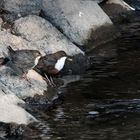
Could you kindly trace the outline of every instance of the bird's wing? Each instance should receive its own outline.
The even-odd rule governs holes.
[[[16,66],[15,64],[10,61],[6,64],[6,65],[12,69],[15,75],[19,76],[23,74],[23,72],[21,68]]]

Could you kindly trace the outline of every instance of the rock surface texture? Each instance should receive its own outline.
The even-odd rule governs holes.
[[[31,14],[39,15],[41,8],[41,4],[42,4],[41,0],[10,0],[10,1],[8,0],[4,0],[4,1],[0,3],[1,6],[2,4],[2,9],[5,13],[4,16],[7,21],[11,21],[12,22],[16,19],[22,16],[25,16]]]
[[[47,85],[46,83],[40,75],[33,71],[29,71],[27,75],[28,79],[28,82],[27,80],[22,78],[22,77],[17,76],[14,72],[13,70],[8,67],[4,66],[0,67],[0,82],[4,84],[5,86],[6,84],[6,87],[16,95],[21,98],[29,97],[29,96],[33,97],[35,95],[40,94],[38,95],[43,95],[44,91],[47,90]]]
[[[0,115],[1,113],[0,118],[0,122],[11,123],[23,124],[27,124],[33,121],[37,121],[32,115],[27,112],[21,107],[17,104],[24,104],[24,101],[20,99],[9,90],[6,85],[0,82],[0,88],[1,86],[0,93]],[[18,117],[17,115],[18,113]]]
[[[124,1],[122,0],[108,0],[107,3],[108,4],[118,4],[119,5],[126,10],[136,10],[133,8]]]
[[[66,0],[43,0],[43,17],[50,21],[67,36],[71,41],[80,46],[83,46],[88,43],[89,40],[92,40],[94,42],[100,35],[101,37],[101,32],[95,31],[100,27],[104,26],[107,28],[108,26],[112,26],[113,23],[112,23],[110,19],[103,11],[99,6],[97,3],[98,2],[87,0],[89,1],[77,0],[70,0],[72,1]],[[111,37],[110,35],[109,38]]]
[[[60,32],[50,23],[46,20],[40,17],[31,15],[24,18],[20,18],[19,20],[15,21],[14,26],[14,30],[15,34],[19,35],[20,36],[29,42],[33,43],[36,47],[37,45],[37,49],[43,52],[43,51],[47,53],[52,53],[61,50],[65,51],[68,55],[74,55],[79,53],[83,53],[79,48],[72,43]]]

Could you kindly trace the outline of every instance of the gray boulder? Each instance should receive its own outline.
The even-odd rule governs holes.
[[[81,46],[83,46],[89,43],[89,39],[90,40],[96,44],[96,39],[97,41],[99,37],[100,39],[101,40],[97,43],[99,44],[104,41],[108,38],[110,40],[112,36],[113,32],[112,28],[108,30],[105,30],[105,32],[98,31],[99,28],[103,26],[102,31],[107,28],[113,25],[112,21],[110,19],[99,6],[96,1],[86,0],[43,0],[43,11],[42,16],[47,19],[52,23],[59,29],[73,42]],[[105,40],[103,39],[105,36]]]
[[[41,8],[41,4],[42,4],[41,0],[4,0],[2,7],[2,10],[6,12],[7,14],[4,15],[5,19],[12,22],[14,20],[22,16],[28,15],[31,14],[39,15]]]
[[[46,90],[47,92],[47,84],[39,74],[33,70],[30,70],[27,75],[28,79],[28,82],[25,78],[24,80],[23,78],[16,75],[13,70],[6,66],[1,66],[0,69],[0,82],[4,84],[8,90],[9,90],[17,96],[21,98],[32,97],[35,95],[43,95]],[[7,95],[7,92],[6,93]]]
[[[70,41],[59,31],[49,22],[46,20],[40,17],[33,15],[32,15],[22,18],[19,19],[14,22],[14,30],[13,28],[14,33],[23,38],[27,41],[30,42],[36,46],[39,51],[43,50],[44,52],[49,53],[47,52],[52,53],[60,50],[64,50],[68,55],[74,55],[79,53],[83,53],[83,51],[82,51]]]
[[[32,115],[27,112],[21,107],[17,104],[24,104],[24,101],[20,99],[9,90],[6,85],[0,82],[0,88],[1,86],[0,93],[0,115],[1,113],[0,118],[0,122],[11,123],[23,124],[27,124],[33,122],[33,121],[37,121]],[[17,115],[18,113],[18,117]]]
[[[7,54],[7,46],[10,46],[8,45],[12,46],[13,49],[37,49],[36,45],[27,41],[20,37],[18,37],[14,35],[13,35],[10,33],[6,31],[0,31],[0,57],[4,57],[5,55],[3,54]]]

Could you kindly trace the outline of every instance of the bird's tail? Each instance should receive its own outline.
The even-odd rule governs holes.
[[[9,52],[10,53],[14,53],[15,51],[11,48],[13,47],[9,46],[7,48]]]

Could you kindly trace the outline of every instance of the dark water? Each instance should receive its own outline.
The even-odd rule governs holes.
[[[131,20],[132,22],[122,25],[120,29],[121,34],[120,38],[98,48],[93,55],[94,57],[94,61],[93,66],[86,74],[81,77],[81,80],[70,84],[66,87],[62,89],[64,97],[62,97],[63,101],[62,103],[58,104],[56,108],[50,110],[52,111],[41,110],[39,114],[35,113],[34,112],[34,116],[38,119],[40,123],[38,123],[33,126],[29,126],[32,131],[26,135],[26,139],[59,140],[123,140],[140,140],[140,18],[139,14],[135,14],[137,15]]]

